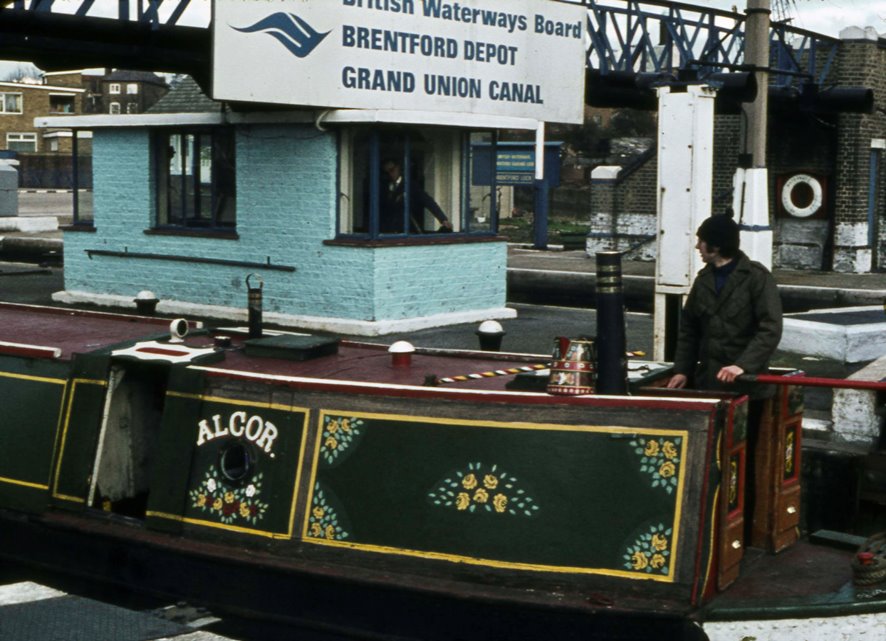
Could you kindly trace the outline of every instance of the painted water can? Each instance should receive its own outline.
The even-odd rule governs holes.
[[[585,338],[573,339],[558,336],[555,340],[547,392],[551,394],[564,395],[581,395],[594,393],[595,377],[595,345],[593,341]]]

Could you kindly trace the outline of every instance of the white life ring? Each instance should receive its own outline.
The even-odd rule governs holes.
[[[823,203],[823,188],[820,181],[816,178],[808,174],[801,173],[793,176],[786,180],[782,188],[781,195],[781,203],[785,211],[792,216],[799,218],[806,218],[811,216],[819,211]],[[812,191],[812,200],[805,206],[801,207],[796,204],[793,199],[793,195],[795,188],[801,185],[805,185]]]

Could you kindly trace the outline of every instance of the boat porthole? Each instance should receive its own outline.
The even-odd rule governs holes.
[[[222,474],[226,480],[233,482],[240,482],[247,478],[252,471],[253,463],[253,457],[249,447],[239,442],[234,442],[224,445],[221,449],[219,455],[219,467]]]
[[[821,182],[816,178],[808,174],[797,174],[785,181],[781,194],[781,203],[785,211],[793,217],[806,218],[817,213],[823,204],[823,190]]]

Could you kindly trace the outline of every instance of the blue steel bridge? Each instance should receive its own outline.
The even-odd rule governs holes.
[[[0,0],[0,59],[29,61],[46,71],[99,67],[191,74],[206,90],[210,87],[212,54],[210,0]],[[657,78],[708,79],[744,71],[745,17],[742,6],[733,12],[675,2],[602,0],[569,0],[587,7],[587,64],[589,105],[655,107],[649,103],[650,92],[638,90],[638,86]],[[796,28],[785,22],[774,22],[770,32],[770,92],[794,98],[829,87],[829,80],[840,40]]]

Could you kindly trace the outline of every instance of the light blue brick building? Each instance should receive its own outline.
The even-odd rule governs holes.
[[[491,167],[478,167],[495,156],[472,153],[479,143],[488,148],[499,126],[535,128],[534,120],[469,119],[443,114],[432,124],[420,117],[353,110],[321,111],[237,111],[206,98],[192,80],[185,78],[147,114],[46,118],[40,125],[93,131],[94,219],[77,221],[65,230],[65,290],[55,295],[61,301],[130,306],[139,290],[152,290],[160,300],[160,313],[213,316],[241,320],[246,317],[247,275],[257,274],[263,284],[265,321],[306,328],[372,335],[515,315],[506,305],[506,243],[497,235],[498,195]],[[438,215],[426,197],[439,204]]]

